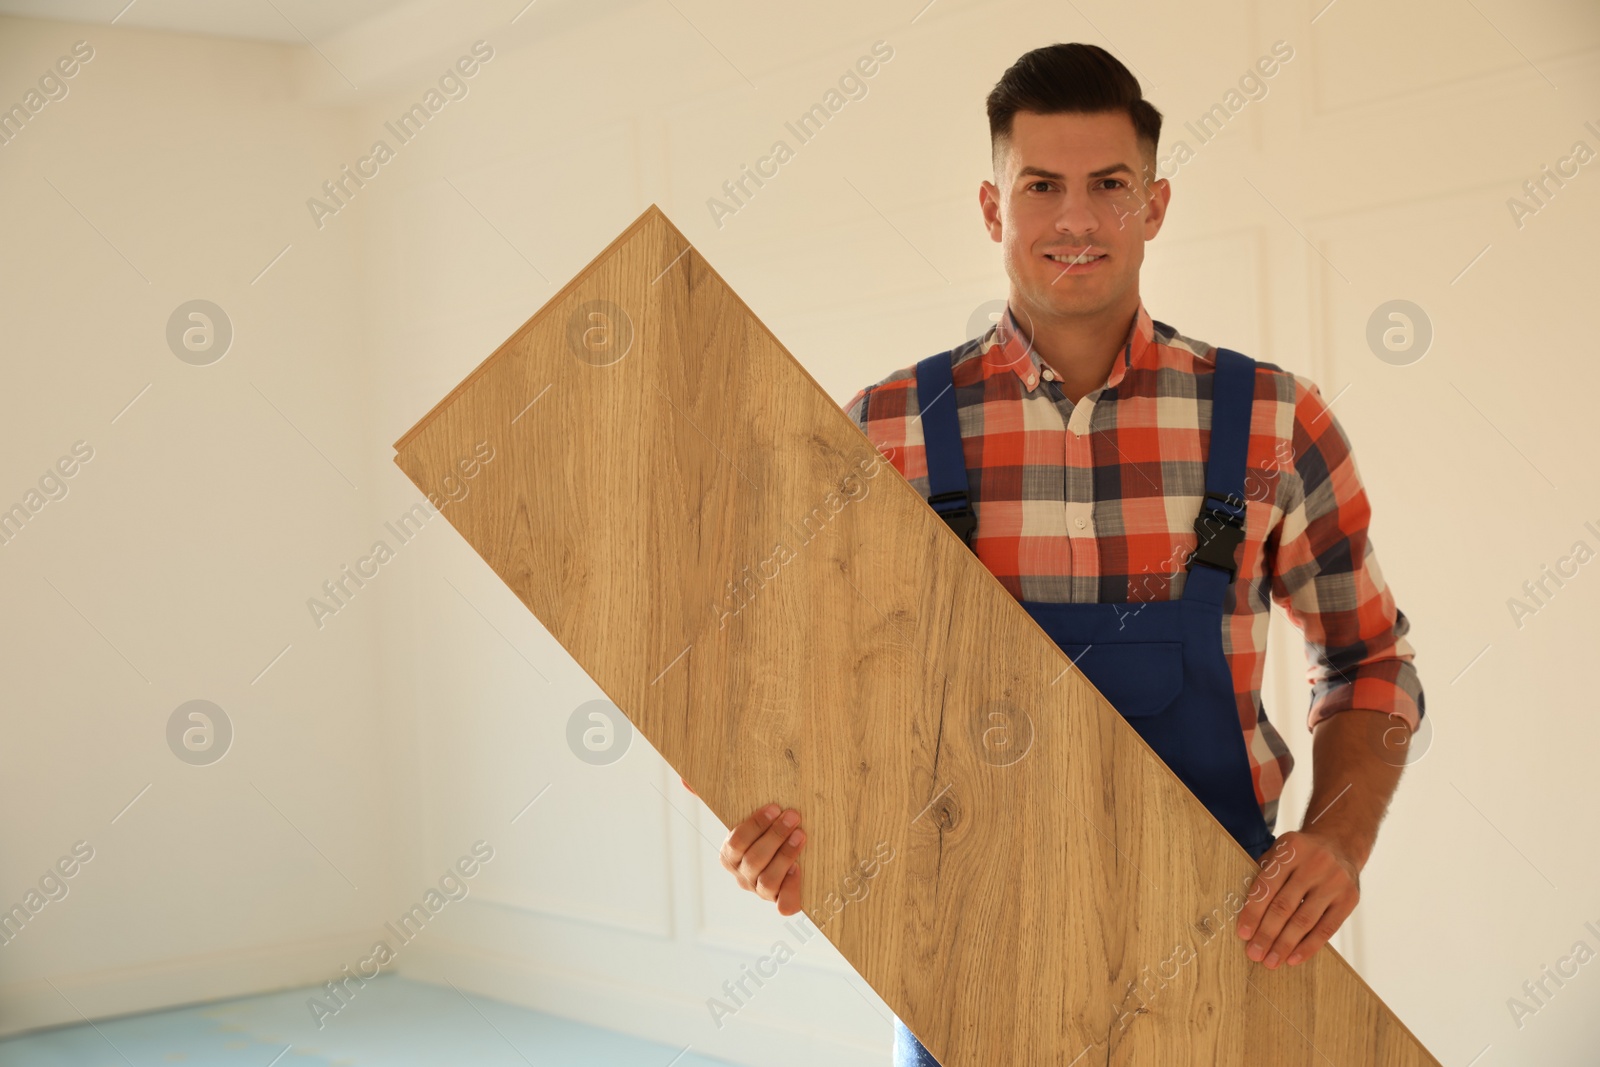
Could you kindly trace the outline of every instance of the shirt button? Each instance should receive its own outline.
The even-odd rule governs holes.
[[[1052,371],[1052,370],[1047,367],[1040,372],[1045,380],[1050,381],[1055,380],[1055,376]]]
[[[1076,528],[1082,529],[1086,527],[1086,521],[1083,517],[1079,517],[1074,520]]]

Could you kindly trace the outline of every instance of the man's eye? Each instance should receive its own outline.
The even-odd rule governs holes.
[[[1036,187],[1042,185],[1049,185],[1050,183],[1044,180],[1040,180],[1030,184],[1028,188],[1031,190]]]
[[[1108,179],[1110,178],[1104,180],[1118,187],[1122,187],[1126,184],[1119,179]]]

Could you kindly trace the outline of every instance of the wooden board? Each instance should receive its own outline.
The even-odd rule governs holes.
[[[443,510],[451,523],[728,827],[771,800],[805,813],[805,912],[946,1067],[1086,1064],[1271,1067],[1437,1064],[1345,962],[1327,947],[1308,963],[1274,972],[1248,960],[1232,926],[1256,866],[653,204],[396,444],[398,466],[434,500],[453,497],[445,480],[482,448],[496,457],[475,470],[471,492]],[[863,365],[863,383],[888,371]]]

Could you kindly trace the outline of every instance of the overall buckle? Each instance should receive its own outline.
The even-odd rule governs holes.
[[[1196,563],[1204,563],[1228,573],[1230,580],[1237,572],[1235,558],[1238,548],[1244,537],[1244,500],[1238,496],[1207,492],[1194,525],[1198,540],[1197,548],[1190,560],[1187,569],[1192,571]],[[1208,503],[1213,497],[1237,512]]]
[[[933,495],[927,501],[970,549],[972,535],[977,525],[976,516],[966,492],[957,490]],[[953,503],[954,507],[945,507]]]

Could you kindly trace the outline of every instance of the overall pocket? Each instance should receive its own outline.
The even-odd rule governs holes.
[[[1097,643],[1091,645],[1062,645],[1063,650],[1073,659],[1076,666],[1124,718],[1134,719],[1151,717],[1159,714],[1172,704],[1183,688],[1184,647],[1181,641]]]

